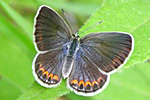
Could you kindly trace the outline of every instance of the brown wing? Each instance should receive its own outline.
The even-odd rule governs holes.
[[[65,47],[57,49],[42,53],[39,53],[35,56],[32,67],[33,73],[34,76],[37,82],[41,85],[45,87],[53,87],[57,86],[60,82],[62,77],[62,69],[65,58],[67,51],[67,47]]]
[[[67,81],[69,82],[67,83],[69,88],[75,92],[76,94],[86,96],[92,96],[97,94],[101,92],[105,89],[109,82],[110,76],[108,75],[103,74],[88,58],[88,57],[84,55],[84,50],[83,52],[81,48],[80,47],[78,51],[77,51],[73,67],[69,77]]]
[[[66,23],[62,18],[62,17],[58,15],[55,11],[50,8],[46,6],[41,6],[39,9],[35,18],[35,27],[34,36],[35,42],[37,49],[37,50],[41,51],[45,51],[53,49],[60,47],[64,44],[67,43],[72,35],[71,31],[70,30],[70,29]]]
[[[134,41],[132,36],[126,33],[116,32],[111,32],[109,33],[103,33],[91,34],[86,36],[81,39],[81,45],[80,45],[83,51],[84,51],[84,55],[88,57],[88,59],[94,63],[97,67],[106,73],[112,73],[116,71],[116,69],[121,68],[124,63],[126,62],[132,51],[134,46]]]

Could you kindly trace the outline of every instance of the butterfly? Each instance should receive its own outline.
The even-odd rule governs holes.
[[[80,38],[77,33],[72,33],[71,28],[60,15],[51,8],[47,6],[43,5],[38,8],[39,9],[35,17],[34,36],[34,41],[35,47],[38,53],[36,55],[33,61],[32,68],[35,79],[39,84],[45,87],[49,88],[58,86],[61,82],[62,78],[67,79],[67,87],[79,95],[86,96],[92,96],[97,94],[103,91],[107,86],[110,80],[110,74],[115,72],[125,64],[132,52],[134,47],[134,38],[129,33],[121,32],[109,32],[93,33]]]

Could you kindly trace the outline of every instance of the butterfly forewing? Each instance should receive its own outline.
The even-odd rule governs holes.
[[[63,45],[67,42],[68,42],[72,34],[70,30],[70,29],[66,23],[55,11],[50,8],[46,6],[41,6],[39,9],[37,14],[35,18],[35,29],[34,33],[35,37],[34,36],[35,40],[35,43],[37,47],[37,50],[41,51],[45,51],[57,48]]]
[[[77,51],[74,63],[72,70],[68,79],[68,87],[76,93],[76,94],[81,95],[87,96],[91,96],[95,94],[100,93],[107,85],[109,81],[109,75],[106,75],[100,72],[98,68],[86,57],[88,56],[85,56],[81,48]]]
[[[133,49],[133,44],[134,40],[133,40],[132,36],[126,33],[112,32],[108,33],[103,33],[91,34],[86,36],[81,39],[81,45],[80,45],[84,52],[84,55],[88,57],[88,59],[92,61],[97,67],[106,73],[111,73],[116,71],[116,69],[120,68],[126,61],[131,53],[131,52]]]

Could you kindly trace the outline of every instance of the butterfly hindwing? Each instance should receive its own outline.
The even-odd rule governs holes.
[[[60,82],[62,77],[62,69],[66,54],[67,48],[60,48],[58,49],[42,53],[38,53],[34,59],[32,67],[34,76],[37,82],[43,86],[46,87],[53,87],[57,86]]]
[[[84,52],[85,56],[87,56],[96,66],[107,74],[110,73],[114,73],[112,72],[118,71],[116,69],[120,68],[126,61],[130,55],[133,49],[134,40],[133,40],[132,36],[126,33],[116,32],[110,32],[108,33],[104,33],[90,34],[82,38],[81,37],[81,42],[80,46],[81,46]]]
[[[92,95],[100,93],[108,84],[109,80],[109,75],[106,75],[99,71],[99,69],[86,57],[88,56],[85,56],[81,48],[77,51],[76,55],[72,70],[69,77],[68,76],[67,83],[68,87],[76,93],[76,94],[81,95],[88,96],[92,96]]]
[[[35,44],[37,48],[38,51],[45,51],[49,50],[54,49],[61,46],[67,42],[68,42],[72,34],[72,32],[70,30],[69,26],[67,24],[60,15],[58,15],[55,11],[48,7],[43,5],[43,6],[40,7],[35,18],[35,23],[34,38]]]

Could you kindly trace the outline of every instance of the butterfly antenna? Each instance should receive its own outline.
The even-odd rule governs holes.
[[[86,29],[80,32],[83,33],[89,30],[90,29],[91,29],[103,22],[104,21],[100,21],[96,23],[97,24],[92,25]]]
[[[71,22],[68,17],[63,8],[61,8],[61,9],[66,20],[69,25],[69,26],[71,29],[72,33],[74,33],[73,26],[72,28]]]

